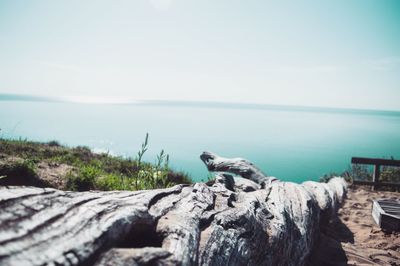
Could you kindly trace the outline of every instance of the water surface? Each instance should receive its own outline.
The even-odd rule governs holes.
[[[147,131],[150,136],[150,147],[145,157],[147,161],[154,161],[157,153],[162,149],[170,154],[171,162],[174,169],[188,172],[195,181],[207,179],[207,170],[199,158],[200,152],[208,150],[226,157],[243,157],[252,161],[268,174],[284,180],[299,182],[306,180],[316,180],[325,173],[346,171],[352,156],[369,157],[390,157],[400,158],[400,115],[396,112],[366,111],[335,109],[250,105],[242,105],[210,103],[159,102],[155,101],[132,104],[83,104],[42,99],[24,99],[8,97],[0,97],[0,125],[2,137],[21,138],[40,141],[58,140],[62,143],[70,146],[85,145],[97,151],[109,151],[115,155],[128,156],[135,156]]]

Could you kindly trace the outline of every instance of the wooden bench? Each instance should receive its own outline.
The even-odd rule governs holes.
[[[400,183],[388,182],[380,182],[379,178],[380,176],[380,167],[383,166],[391,166],[400,167],[400,160],[379,159],[373,158],[368,158],[354,157],[350,160],[352,164],[359,164],[374,165],[373,180],[374,181],[367,181],[353,180],[353,184],[366,185],[371,185],[373,189],[377,188],[380,186],[400,187]]]

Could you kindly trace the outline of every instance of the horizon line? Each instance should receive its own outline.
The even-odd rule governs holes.
[[[0,93],[0,101],[16,101],[39,102],[69,103],[84,104],[126,105],[149,105],[171,107],[184,107],[207,108],[236,109],[270,110],[279,111],[294,111],[340,113],[351,113],[377,115],[389,115],[400,116],[400,110],[371,109],[361,108],[342,107],[320,106],[316,106],[281,104],[260,103],[225,101],[203,100],[170,100],[148,99],[128,99],[120,97],[115,97],[111,99],[108,97],[89,97],[85,96],[81,97],[73,97],[69,96],[61,97],[44,96],[40,95],[4,93]]]

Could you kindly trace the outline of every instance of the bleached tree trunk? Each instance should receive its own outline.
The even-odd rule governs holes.
[[[237,173],[248,180],[221,174],[213,185],[199,183],[192,185],[179,185],[165,189],[132,192],[122,191],[102,192],[98,191],[82,192],[66,192],[48,188],[22,187],[0,187],[0,265],[141,265],[145,264],[166,265],[300,265],[306,263],[319,232],[321,221],[326,222],[335,211],[345,195],[346,183],[342,178],[333,178],[327,183],[308,182],[297,184],[289,182],[272,181],[248,161],[216,158],[207,157],[202,155],[202,160],[206,162],[207,166],[214,165],[214,170]],[[260,188],[262,182],[266,182],[265,188]]]

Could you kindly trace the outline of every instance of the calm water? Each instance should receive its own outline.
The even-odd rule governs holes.
[[[325,173],[340,172],[348,168],[352,156],[400,158],[400,113],[370,112],[358,112],[320,109],[272,108],[252,108],[246,105],[236,109],[231,106],[225,108],[209,105],[171,104],[154,103],[138,105],[86,104],[51,102],[22,101],[10,99],[0,99],[0,133],[2,137],[24,138],[41,141],[58,140],[67,146],[86,145],[98,151],[109,151],[115,155],[134,156],[139,149],[146,133],[150,135],[150,147],[145,157],[146,161],[154,161],[157,153],[162,149],[170,154],[171,162],[174,169],[188,172],[194,180],[207,179],[208,174],[198,155],[203,151],[208,150],[226,157],[244,157],[254,162],[265,172],[281,179],[297,182],[316,179]]]

